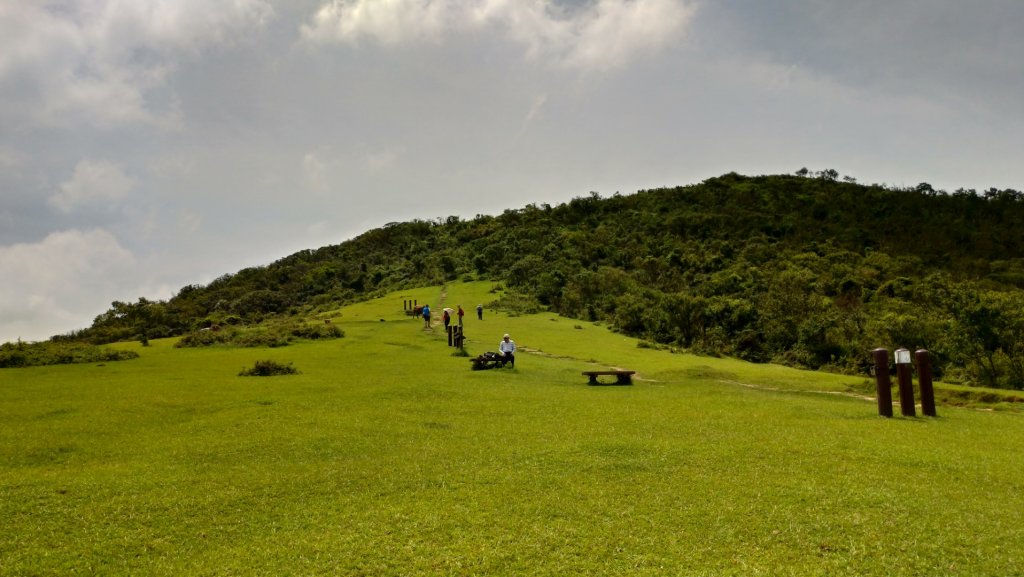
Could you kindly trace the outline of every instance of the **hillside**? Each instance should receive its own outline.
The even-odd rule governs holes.
[[[309,323],[339,326],[343,339],[302,340],[284,348],[244,347],[175,348],[176,339],[121,343],[106,348],[139,355],[130,361],[0,370],[0,488],[0,577],[38,575],[434,576],[438,575],[805,576],[905,577],[928,575],[1012,576],[1024,568],[1024,527],[1021,523],[1024,423],[1018,410],[978,410],[940,405],[938,418],[878,417],[875,401],[864,398],[870,379],[656,350],[597,324],[546,314],[522,315],[491,311],[464,319],[470,355],[493,349],[505,331],[520,345],[516,367],[473,372],[466,357],[453,354],[439,325],[430,330],[401,311],[406,298],[444,307],[487,299],[495,283],[483,281],[422,287],[319,312]],[[588,386],[580,372],[614,365],[638,371],[633,386]],[[238,375],[263,359],[296,368],[298,375],[259,378]]]
[[[392,290],[470,278],[502,282],[509,290],[496,306],[519,311],[547,310],[578,319],[608,321],[620,331],[671,348],[810,368],[852,372],[866,371],[871,348],[927,348],[935,355],[937,375],[951,382],[1024,389],[1024,195],[1014,190],[942,192],[924,183],[911,189],[858,184],[827,170],[820,173],[748,177],[731,173],[690,186],[652,190],[606,198],[593,194],[554,207],[530,205],[497,215],[393,223],[337,245],[302,251],[273,263],[222,276],[206,286],[186,286],[167,302],[115,303],[88,328],[56,339],[108,342],[177,335],[215,324],[255,324],[271,318],[362,300]]]

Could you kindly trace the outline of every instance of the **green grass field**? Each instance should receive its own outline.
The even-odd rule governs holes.
[[[141,358],[125,362],[0,370],[0,575],[991,575],[1024,575],[1024,414],[939,406],[939,418],[879,418],[873,401],[848,391],[865,389],[864,379],[637,348],[637,342],[592,324],[548,315],[508,316],[486,310],[483,322],[475,319],[475,304],[494,300],[488,283],[467,283],[441,287],[409,291],[321,315],[344,328],[346,338],[271,349],[178,349],[168,340],[118,345],[139,351]],[[515,368],[471,372],[467,358],[452,355],[440,328],[429,331],[401,311],[404,298],[436,307],[463,304],[469,353],[495,350],[502,333],[509,332],[521,348]],[[638,370],[633,387],[590,387],[580,372],[596,366]],[[294,365],[301,375],[241,378],[237,373],[264,358]]]

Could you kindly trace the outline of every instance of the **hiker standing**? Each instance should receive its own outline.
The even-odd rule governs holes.
[[[461,305],[457,305],[457,310],[458,324],[461,328],[463,325],[463,321],[464,311]]]
[[[483,305],[482,304],[478,304],[476,308],[478,319],[478,320],[482,320],[483,309]]]

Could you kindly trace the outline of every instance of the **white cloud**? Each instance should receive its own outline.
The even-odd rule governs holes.
[[[547,101],[547,94],[539,95],[534,98],[530,109],[525,118],[527,123],[531,122],[540,115],[543,108]]]
[[[378,172],[393,169],[397,164],[399,157],[399,151],[389,149],[367,154],[363,160],[363,166],[370,172]]]
[[[52,233],[40,242],[0,246],[0,292],[0,342],[22,338],[26,340],[39,340],[77,328],[88,326],[95,315],[109,307],[111,295],[121,294],[124,284],[135,275],[136,258],[107,231],[97,229],[88,231],[70,230]]]
[[[556,66],[585,70],[599,70],[620,67],[639,56],[662,49],[667,44],[678,41],[694,10],[682,0],[601,0],[570,12],[548,0],[333,0],[322,5],[310,22],[300,28],[303,38],[311,44],[345,43],[357,44],[364,39],[371,39],[384,45],[440,43],[446,35],[468,33],[491,28],[524,47],[527,57],[544,60]]]
[[[8,171],[18,170],[25,162],[25,156],[21,153],[13,149],[2,146],[0,146],[0,169]]]
[[[785,65],[793,65],[843,84],[875,93],[916,95],[929,100],[946,100],[950,105],[975,112],[983,110],[1019,117],[1024,107],[1024,60],[1014,56],[1024,53],[1024,35],[1019,34],[1024,4],[1010,0],[977,0],[970,2],[939,0],[925,2],[882,0],[862,0],[855,2],[826,1],[810,3],[792,2],[750,2],[720,0],[706,3],[701,14],[709,18],[709,29],[717,29],[715,16],[728,23],[724,46],[745,58],[767,58]]]
[[[135,185],[135,181],[123,173],[121,168],[107,161],[92,162],[83,160],[76,167],[71,179],[62,183],[59,188],[60,192],[49,198],[49,204],[63,213],[68,213],[81,206],[94,205],[102,205],[109,206],[117,203],[126,197]]]
[[[330,232],[330,223],[323,221],[318,221],[306,227],[306,235],[314,237],[321,237]]]
[[[161,178],[178,180],[193,176],[199,163],[198,158],[191,154],[176,152],[162,155],[158,157],[151,159],[147,166],[147,171],[154,176]]]
[[[302,160],[302,174],[307,187],[314,192],[322,193],[326,190],[329,184],[327,173],[327,167],[324,161],[314,152],[310,152],[305,154]]]
[[[73,3],[41,4],[26,2],[0,2],[0,85],[17,86],[0,92],[7,115],[22,123],[26,114],[33,123],[55,126],[93,125],[107,128],[143,122],[163,127],[176,125],[178,112],[174,103],[156,111],[149,100],[155,91],[165,86],[169,74],[183,58],[194,58],[210,47],[229,44],[248,37],[248,31],[262,28],[274,13],[266,0],[238,0],[212,3],[200,0],[85,0]]]
[[[194,235],[200,232],[204,223],[205,219],[204,215],[198,212],[189,210],[178,213],[176,221],[178,234]]]
[[[322,197],[332,191],[337,192],[343,183],[356,174],[375,174],[386,173],[395,169],[400,158],[401,150],[387,148],[371,152],[356,153],[345,155],[334,153],[329,147],[305,153],[301,161],[301,177],[306,189]]]
[[[652,0],[644,1],[600,0],[591,14],[577,24],[573,34],[572,48],[565,52],[564,64],[570,67],[588,69],[614,68],[624,65],[634,57],[656,51],[679,38],[680,33],[690,17],[692,11],[676,0]]]
[[[313,18],[312,24],[302,26],[303,37],[315,42],[332,42],[336,41],[356,43],[363,37],[370,37],[383,44],[393,44],[436,40],[452,23],[445,18],[446,13],[460,9],[460,2],[449,0],[436,1],[380,0],[334,0],[329,3],[322,5]]]

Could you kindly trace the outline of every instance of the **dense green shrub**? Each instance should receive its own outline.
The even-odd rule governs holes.
[[[243,347],[253,348],[262,347],[275,348],[287,346],[291,341],[291,336],[277,329],[268,327],[256,327],[248,330],[241,330],[236,333],[236,337],[231,344]]]
[[[254,367],[245,369],[239,372],[239,376],[267,376],[290,375],[301,373],[290,364],[285,365],[272,360],[263,360],[261,361],[256,361]]]
[[[219,345],[230,345],[244,347],[267,347],[274,348],[286,346],[293,340],[297,338],[314,340],[344,338],[344,331],[335,325],[323,323],[317,324],[286,320],[282,322],[267,322],[250,326],[221,328],[217,330],[203,329],[184,335],[175,346],[180,348],[189,347],[201,347]]]
[[[334,339],[344,337],[344,331],[339,327],[333,324],[327,323],[320,324],[298,323],[291,327],[290,334],[295,337],[313,340],[324,339]]]
[[[133,351],[119,350],[83,343],[51,341],[35,343],[25,343],[20,341],[15,343],[7,343],[0,345],[0,368],[10,368],[65,364],[108,362],[127,360],[136,358],[140,355]]]
[[[237,331],[233,329],[211,330],[213,329],[204,328],[185,335],[174,345],[179,348],[202,347],[220,344],[227,344],[233,342]]]

